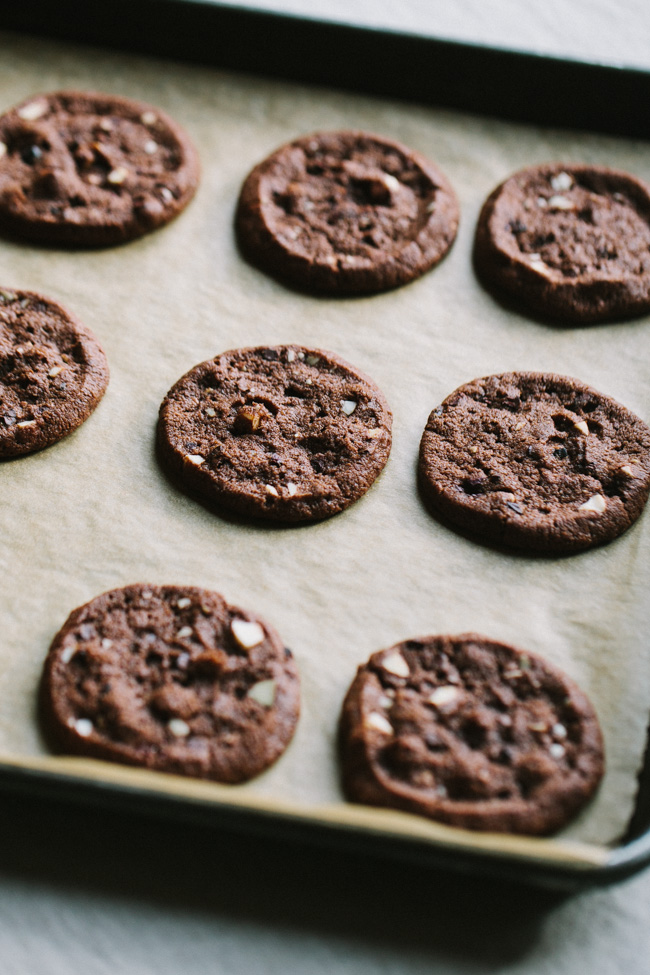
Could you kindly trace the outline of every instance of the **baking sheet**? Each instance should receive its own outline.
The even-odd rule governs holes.
[[[495,184],[520,166],[548,160],[584,161],[621,167],[650,180],[650,161],[645,144],[599,136],[554,131],[142,58],[0,34],[0,108],[8,107],[35,92],[67,87],[105,90],[150,101],[182,122],[198,146],[203,166],[203,181],[191,207],[172,225],[138,242],[103,252],[60,252],[0,242],[0,285],[40,291],[59,300],[95,331],[109,358],[112,379],[104,401],[82,429],[43,453],[1,465],[0,547],[2,639],[0,649],[0,755],[36,767],[47,754],[35,721],[35,691],[48,643],[71,609],[107,589],[137,581],[202,585],[266,616],[293,649],[301,669],[303,713],[295,739],[277,765],[250,784],[229,788],[200,784],[201,794],[305,812],[341,806],[334,742],[340,704],[358,664],[379,648],[419,634],[475,630],[545,655],[576,679],[596,704],[605,735],[609,771],[596,800],[560,838],[561,842],[617,843],[631,815],[647,729],[650,650],[646,644],[649,516],[611,546],[574,557],[548,560],[500,554],[462,539],[430,518],[417,496],[415,470],[420,437],[430,410],[458,385],[477,376],[514,369],[548,370],[577,376],[650,420],[648,318],[609,326],[563,329],[537,324],[498,306],[476,283],[469,261],[474,224],[482,201]],[[171,384],[191,366],[230,347],[295,342],[335,351],[373,377],[383,389],[394,412],[393,449],[386,469],[371,491],[348,511],[322,524],[293,528],[260,526],[218,517],[174,489],[156,465],[153,443],[158,406]],[[231,218],[240,184],[250,168],[280,143],[318,128],[361,127],[399,139],[434,159],[451,179],[461,201],[461,229],[449,258],[421,280],[392,293],[363,299],[315,300],[289,291],[243,263],[234,246]],[[51,768],[85,770],[121,781],[151,783],[151,777],[94,763],[52,761]],[[442,841],[455,832],[405,816],[370,811],[367,824],[399,822]],[[540,857],[559,848],[557,842],[524,840]]]

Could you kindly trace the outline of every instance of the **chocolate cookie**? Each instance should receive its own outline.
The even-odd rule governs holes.
[[[609,321],[650,311],[650,186],[627,173],[596,166],[555,164],[534,167],[517,172],[493,191],[481,210],[475,237],[474,262],[479,277],[487,288],[510,296],[534,314],[568,323],[589,323]]]
[[[34,96],[0,117],[0,231],[8,235],[45,244],[84,247],[104,247],[137,238],[169,222],[188,204],[195,192],[199,174],[198,156],[185,133],[170,117],[148,104],[106,94],[65,91]]]
[[[37,451],[58,441],[83,423],[99,403],[108,385],[109,373],[105,355],[94,335],[56,302],[32,292],[0,289],[0,459]]]
[[[55,637],[45,662],[41,683],[40,710],[45,733],[57,752],[89,756],[157,770],[232,783],[247,780],[263,771],[281,755],[291,739],[299,716],[299,681],[295,661],[272,627],[254,614],[228,605],[220,595],[200,588],[136,584],[108,592],[75,610]]]
[[[577,380],[553,374],[524,372],[490,376],[461,386],[430,414],[420,445],[419,476],[422,495],[434,514],[478,541],[488,541],[507,547],[549,554],[571,553],[608,542],[620,535],[640,516],[650,489],[650,428],[624,406]]]
[[[461,828],[544,835],[563,827],[594,794],[604,770],[603,744],[597,717],[588,699],[566,675],[539,657],[475,634],[455,636],[430,636],[403,642],[373,655],[360,667],[345,699],[340,723],[340,743],[344,791],[349,799],[366,804],[391,807],[420,814]]]
[[[455,193],[441,170],[418,153],[388,139],[356,130],[313,134],[283,146],[252,170],[242,188],[236,215],[236,230],[241,251],[252,264],[283,281],[313,293],[360,294],[379,292],[400,286],[422,275],[444,257],[456,237],[459,215]]]
[[[158,429],[159,455],[164,465],[194,494],[245,515],[289,522],[320,520],[343,510],[367,491],[386,463],[390,451],[392,417],[382,393],[368,377],[332,353],[289,345],[232,350],[194,367],[175,384],[161,405]]]

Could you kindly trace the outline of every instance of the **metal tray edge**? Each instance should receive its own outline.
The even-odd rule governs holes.
[[[193,61],[228,69],[407,100],[558,128],[573,128],[650,139],[650,116],[637,108],[650,97],[650,71],[458,42],[431,37],[191,0],[111,0],[111,4],[90,4],[83,0],[23,0],[18,4],[4,4],[0,9],[0,29],[111,47],[143,54]]]

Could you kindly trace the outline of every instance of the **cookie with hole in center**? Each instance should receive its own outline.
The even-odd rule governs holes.
[[[363,495],[375,481],[387,461],[391,444],[391,414],[382,392],[370,378],[333,353],[292,345],[231,350],[194,367],[174,385],[161,405],[158,426],[158,451],[163,466],[191,493],[217,506],[243,515],[277,521],[296,522],[319,520],[340,512]]]
[[[533,654],[472,633],[455,636],[428,636],[403,642],[373,655],[358,671],[342,707],[339,738],[343,788],[349,800],[416,813],[465,829],[544,835],[559,830],[593,797],[604,771],[604,749],[596,713],[584,693],[561,670]]]
[[[81,425],[98,405],[108,385],[109,373],[105,355],[95,336],[58,303],[37,293],[0,288],[0,458],[8,458],[38,451],[58,441]]]
[[[422,275],[445,257],[456,236],[459,214],[455,192],[439,168],[420,154],[393,140],[360,131],[319,132],[284,145],[253,169],[242,186],[236,214],[236,231],[240,249],[249,262],[280,280],[311,293],[338,295],[370,294],[397,287]]]
[[[608,542],[625,532],[640,515],[650,492],[650,428],[622,404],[575,379],[548,373],[518,372],[485,377],[461,386],[431,412],[421,440],[418,472],[422,498],[436,517],[477,541],[485,541],[501,547],[550,555],[569,554]]]
[[[110,246],[137,238],[168,223],[186,207],[196,191],[199,177],[199,159],[189,137],[173,119],[149,104],[117,96],[93,92],[62,91],[34,96],[0,116],[0,233],[13,237],[47,245],[87,248]]]
[[[484,204],[477,225],[474,247],[474,263],[478,276],[487,289],[513,299],[525,310],[537,316],[571,324],[613,321],[650,312],[650,185],[627,173],[598,166],[554,164],[522,169],[497,187]]]
[[[53,641],[44,665],[40,690],[40,713],[46,737],[57,752],[98,758],[141,767],[229,783],[241,782],[256,776],[278,759],[292,738],[299,714],[299,679],[295,660],[274,629],[256,614],[228,605],[221,595],[201,588],[137,584],[107,592],[73,612]]]

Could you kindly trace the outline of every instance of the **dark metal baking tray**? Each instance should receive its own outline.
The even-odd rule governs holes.
[[[0,28],[179,60],[188,60],[227,69],[411,101],[539,125],[607,133],[641,140],[650,138],[650,114],[640,109],[650,98],[650,72],[454,42],[431,37],[365,28],[188,0],[111,0],[111,4],[90,4],[85,0],[25,0],[0,6]],[[5,791],[57,798],[209,823],[216,828],[269,834],[428,864],[558,887],[575,888],[603,885],[624,879],[650,863],[650,747],[640,772],[637,803],[624,840],[597,865],[558,863],[473,849],[446,848],[416,837],[390,836],[288,814],[230,805],[111,781],[92,781],[84,777],[15,764],[0,765],[0,787]]]
[[[224,68],[408,100],[543,125],[575,128],[639,138],[650,138],[650,116],[641,108],[650,97],[650,72],[487,47],[386,30],[371,29],[192,0],[113,0],[109,3],[89,3],[85,0],[23,0],[0,6],[0,28],[118,48],[122,50],[199,62]]]

